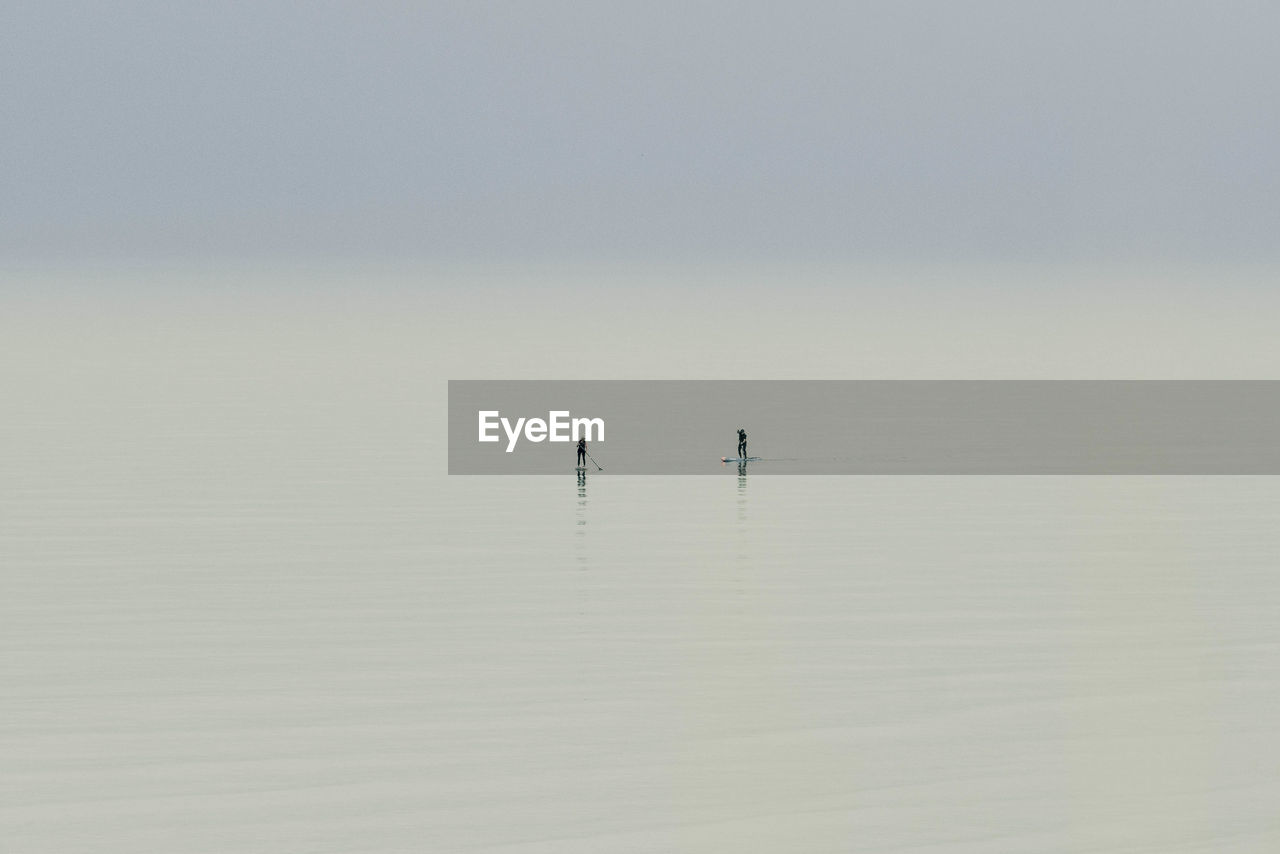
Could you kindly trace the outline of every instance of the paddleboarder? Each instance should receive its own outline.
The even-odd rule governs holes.
[[[578,466],[586,467],[585,466],[587,451],[587,443],[585,437],[583,437],[578,440],[577,447],[577,462]]]
[[[740,428],[737,430],[738,436],[738,457],[744,460],[747,456],[747,435],[744,429]]]

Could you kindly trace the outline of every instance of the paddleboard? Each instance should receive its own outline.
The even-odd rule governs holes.
[[[763,458],[757,457],[748,457],[746,458],[721,458],[722,463],[741,462],[758,461]]]
[[[581,472],[588,471],[587,467],[583,466],[578,466],[577,468],[576,466],[576,471]]]

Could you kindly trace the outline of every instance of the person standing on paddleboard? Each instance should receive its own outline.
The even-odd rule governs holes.
[[[587,443],[585,437],[579,439],[577,446],[577,462],[579,466],[585,466],[587,450]]]
[[[737,430],[738,436],[738,458],[747,458],[747,435],[744,429],[740,428]]]

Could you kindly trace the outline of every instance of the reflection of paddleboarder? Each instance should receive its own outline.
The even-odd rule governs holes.
[[[738,458],[747,458],[747,435],[744,429],[740,428],[737,430],[738,436]]]
[[[586,452],[587,445],[585,437],[579,439],[577,446],[577,462],[579,466],[585,466],[587,451]]]

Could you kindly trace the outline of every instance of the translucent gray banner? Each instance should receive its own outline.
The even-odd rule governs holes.
[[[743,470],[762,474],[1280,474],[1280,381],[449,381],[449,474],[554,474],[576,470],[575,431],[588,439],[587,471],[614,474],[711,474]],[[738,429],[746,430],[749,462],[738,463]]]

